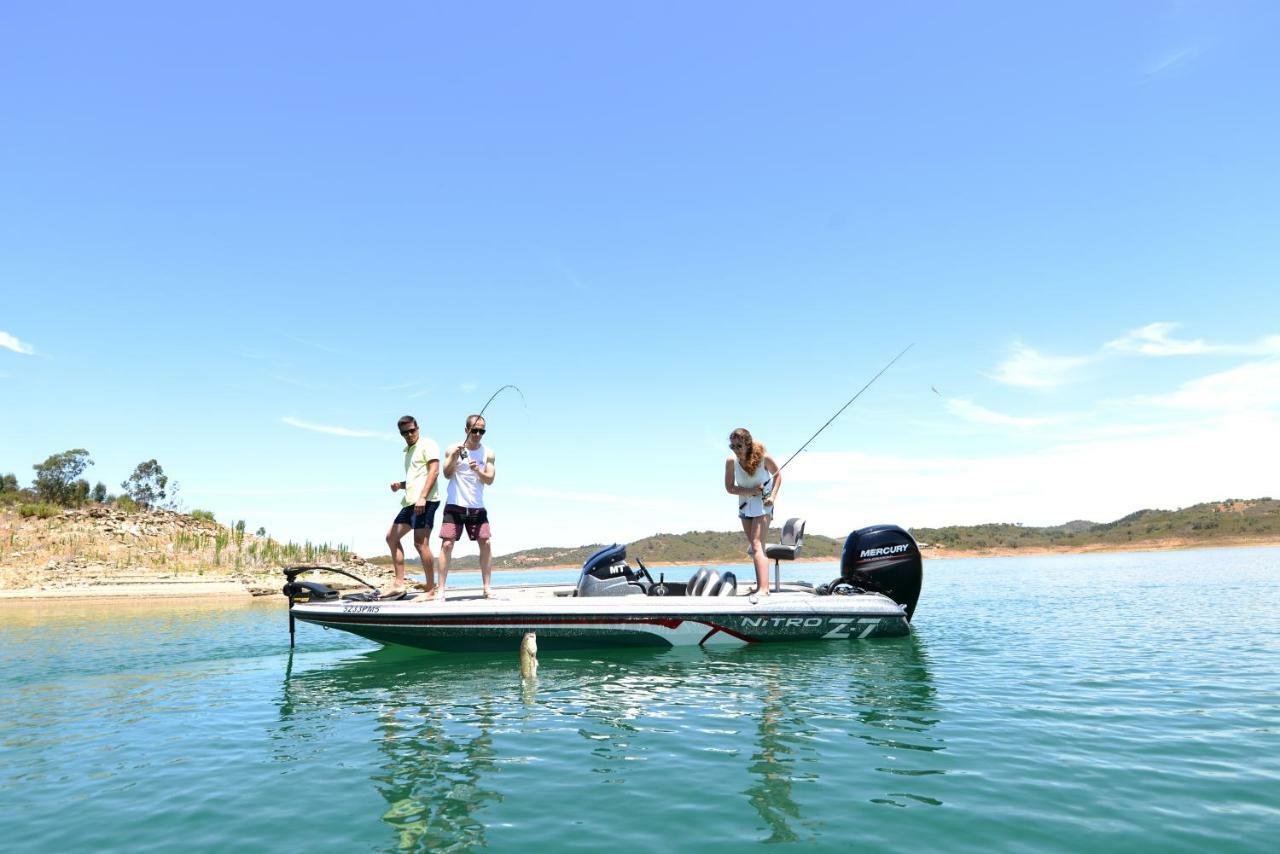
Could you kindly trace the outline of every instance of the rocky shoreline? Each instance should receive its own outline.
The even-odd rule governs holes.
[[[378,567],[351,553],[307,545],[282,544],[213,521],[165,510],[127,512],[107,505],[69,509],[49,518],[24,517],[11,510],[0,512],[0,601],[47,599],[204,597],[241,597],[279,595],[284,582],[280,566],[287,564],[321,564],[339,566],[376,584],[390,585],[391,568]]]

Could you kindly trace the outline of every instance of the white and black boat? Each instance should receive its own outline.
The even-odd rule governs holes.
[[[469,590],[452,591],[446,600],[381,599],[375,590],[343,596],[323,582],[299,579],[299,575],[328,567],[287,567],[284,591],[290,602],[290,630],[296,620],[353,633],[378,642],[444,652],[515,651],[525,633],[535,632],[540,650],[555,650],[618,646],[733,645],[774,641],[843,640],[909,635],[923,575],[920,550],[908,531],[886,524],[851,532],[843,547],[839,577],[825,584],[777,583],[777,561],[794,558],[803,540],[803,521],[794,518],[784,527],[783,543],[768,546],[767,555],[775,560],[775,582],[767,597],[745,590],[732,573],[700,569],[686,582],[655,579],[640,559],[628,564],[625,546],[615,545],[598,550],[585,562],[576,584],[549,584],[494,587],[489,599]]]

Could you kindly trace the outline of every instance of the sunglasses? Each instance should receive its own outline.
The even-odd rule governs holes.
[[[739,450],[743,449],[744,445],[740,443],[734,443],[730,442],[729,446],[731,450]]]
[[[401,436],[407,436],[412,434],[418,431],[417,427],[412,428],[405,430],[400,430],[399,432]]]
[[[485,435],[486,431],[484,428],[472,428],[469,432],[473,435]]]

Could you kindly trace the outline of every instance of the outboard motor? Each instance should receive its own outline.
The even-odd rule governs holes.
[[[841,557],[841,578],[827,587],[829,592],[838,592],[837,587],[847,585],[884,594],[905,607],[908,619],[912,617],[920,594],[922,579],[922,557],[916,541],[907,531],[895,525],[876,525],[853,531],[846,540]]]
[[[625,545],[615,544],[596,551],[585,562],[575,590],[575,596],[609,596],[646,595],[652,582],[646,570],[633,570],[626,562]]]

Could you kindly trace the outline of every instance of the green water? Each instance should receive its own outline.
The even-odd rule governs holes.
[[[1280,548],[1165,553],[930,562],[913,638],[745,648],[543,656],[536,686],[522,686],[514,657],[448,657],[384,650],[340,633],[303,625],[292,657],[281,604],[7,605],[0,609],[0,792],[7,851],[499,850],[722,850],[789,842],[812,850],[1271,851],[1280,818]],[[791,575],[825,581],[834,568],[805,564]]]

